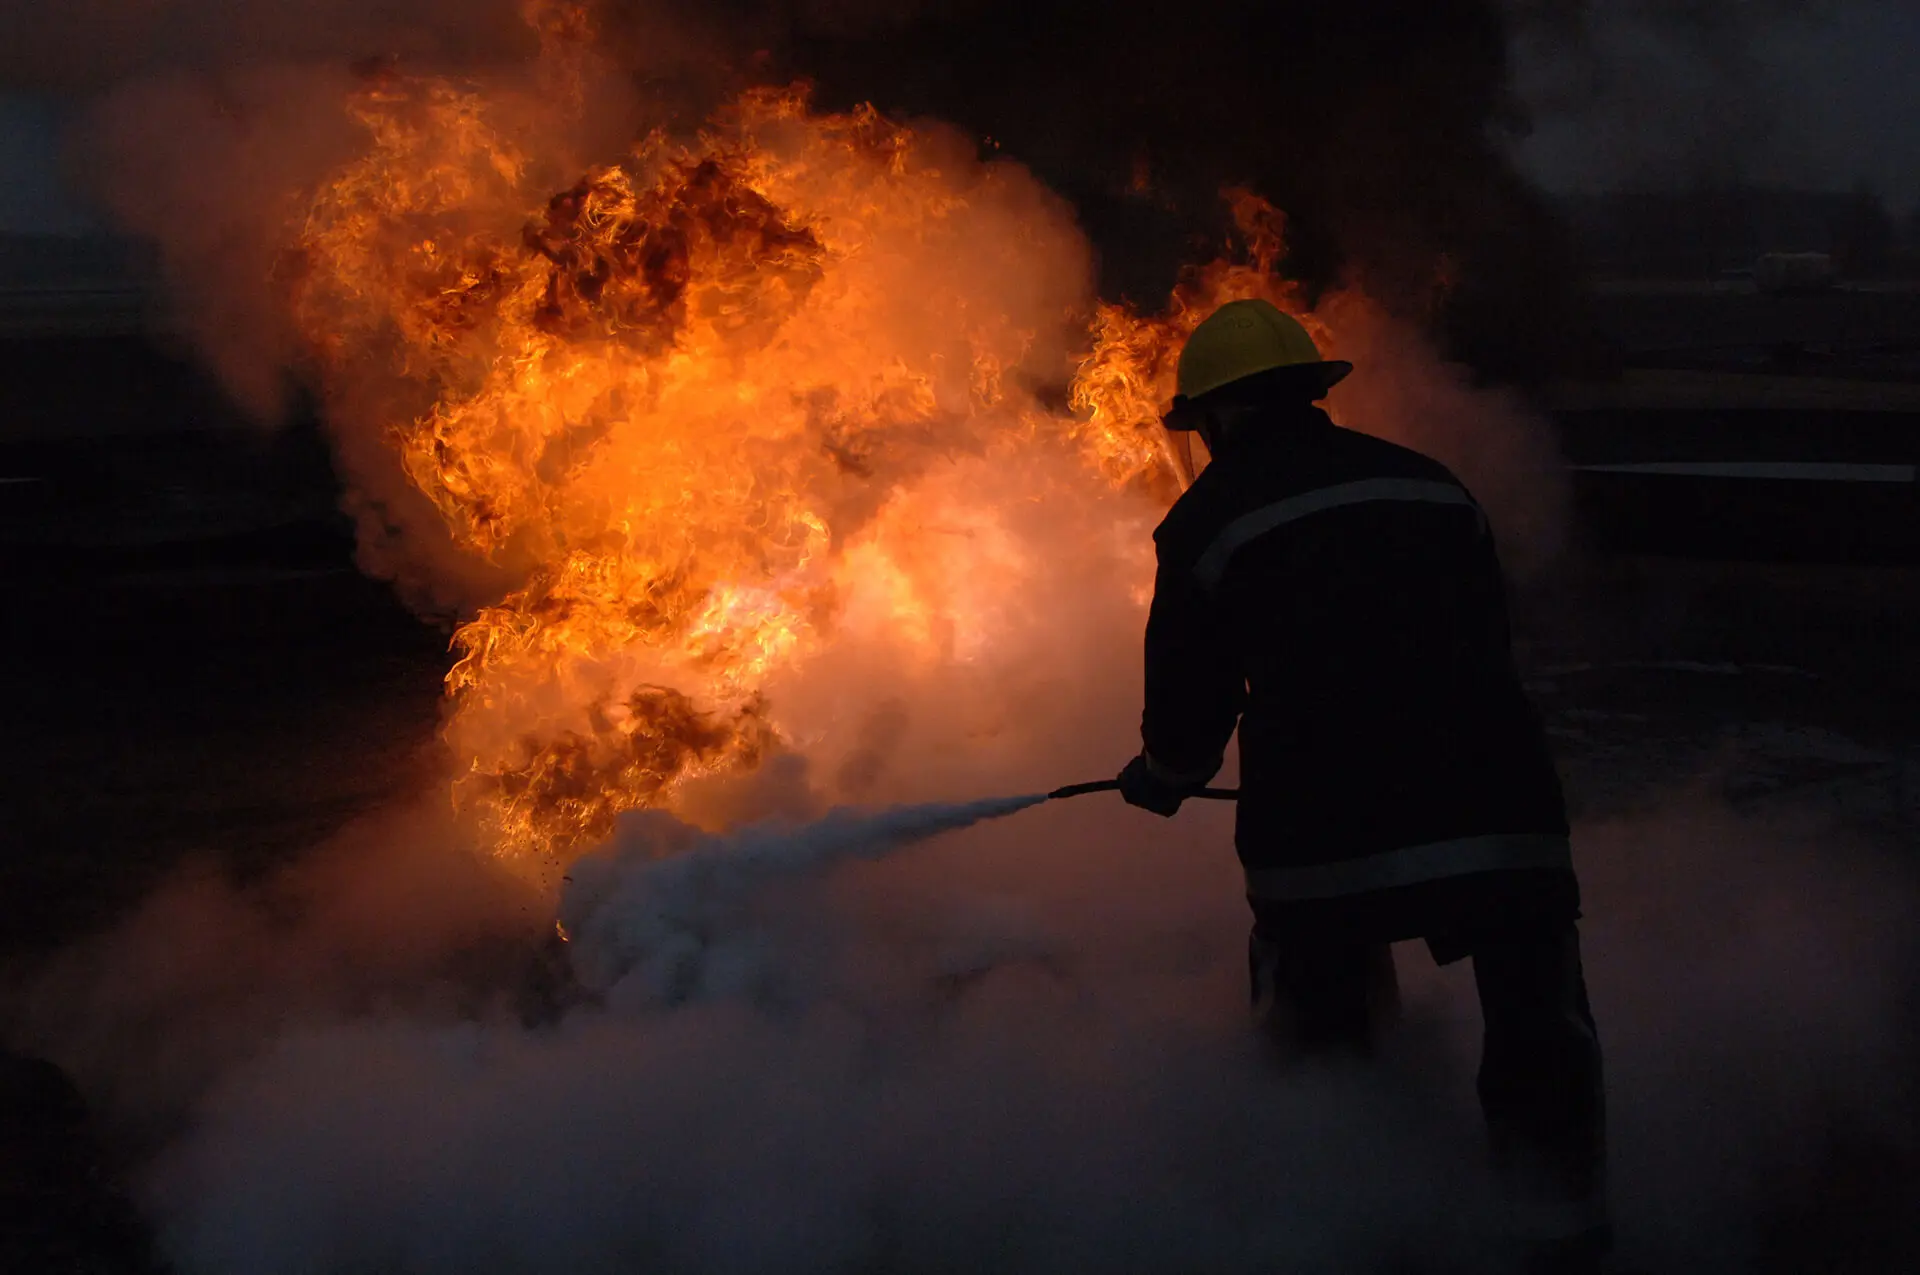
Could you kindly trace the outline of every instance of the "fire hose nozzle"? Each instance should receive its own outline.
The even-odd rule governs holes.
[[[1049,799],[1061,799],[1101,792],[1118,791],[1120,785],[1118,779],[1112,779],[1068,785],[1054,790],[1047,794]],[[1240,799],[1239,789],[1216,788],[1206,787],[1185,794],[1186,798],[1231,801]]]

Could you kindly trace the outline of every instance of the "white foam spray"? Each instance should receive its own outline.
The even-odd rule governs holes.
[[[766,925],[756,922],[754,905],[764,889],[793,886],[848,860],[874,860],[934,836],[1027,809],[1046,801],[1046,795],[1024,795],[955,803],[927,803],[871,809],[837,808],[807,824],[771,819],[722,835],[703,835],[657,811],[628,817],[613,843],[573,865],[561,899],[560,920],[572,940],[572,964],[579,981],[623,1010],[748,995],[763,992],[775,965]]]

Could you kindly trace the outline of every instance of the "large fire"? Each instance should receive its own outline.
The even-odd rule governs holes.
[[[570,110],[591,33],[576,10],[540,5],[546,100],[385,71],[350,104],[367,137],[363,153],[315,194],[301,231],[296,314],[330,381],[380,403],[406,475],[440,512],[458,546],[524,581],[457,631],[446,738],[460,760],[456,799],[479,814],[502,853],[553,859],[604,836],[623,810],[669,803],[689,779],[752,766],[792,735],[767,687],[855,632],[882,630],[925,661],[968,661],[993,644],[1020,587],[1022,543],[983,485],[952,481],[954,464],[1019,467],[1037,449],[1078,450],[1088,488],[1127,487],[1164,503],[1179,482],[1158,418],[1171,392],[1172,352],[1214,303],[1251,294],[1303,309],[1275,272],[1279,217],[1251,194],[1235,197],[1248,259],[1197,272],[1160,318],[1084,301],[1083,249],[1048,228],[1070,222],[1016,165],[983,163],[944,131],[910,130],[871,111],[816,113],[802,89],[745,93],[691,138],[656,132],[613,161],[569,173],[528,116]],[[1078,327],[1078,370],[1050,355]]]

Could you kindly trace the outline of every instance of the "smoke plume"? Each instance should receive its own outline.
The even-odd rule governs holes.
[[[1861,182],[1904,201],[1919,195],[1909,174],[1920,151],[1920,136],[1890,104],[1898,55],[1919,29],[1909,6],[1878,0],[1815,5],[1801,1],[1595,4],[1577,0],[1514,4],[1516,85],[1537,126],[1520,153],[1529,170],[1558,186],[1589,190],[1618,186],[1662,190],[1769,184],[1840,190]]]
[[[918,1270],[1369,1271],[1410,1260],[1474,1270],[1496,1257],[1499,1217],[1482,1170],[1470,1078],[1477,1016],[1464,966],[1433,972],[1417,948],[1400,953],[1409,1016],[1377,1064],[1276,1072],[1241,1026],[1243,916],[1221,811],[1201,808],[1165,824],[1096,797],[1048,805],[902,847],[897,836],[960,816],[849,815],[709,840],[688,860],[645,866],[640,847],[701,837],[645,815],[575,885],[573,958],[614,990],[604,998],[546,994],[534,1019],[501,972],[540,948],[511,888],[436,851],[445,815],[386,816],[263,892],[184,882],[118,933],[66,955],[13,1025],[72,1069],[109,1113],[149,1130],[140,1195],[183,1272],[554,1270]],[[1586,958],[1609,1061],[1615,1192],[1625,1260],[1652,1269],[1756,1271],[1763,1249],[1826,1258],[1900,1240],[1903,1212],[1854,1187],[1847,1164],[1910,1166],[1915,1147],[1909,873],[1815,814],[1776,809],[1755,820],[1680,792],[1658,814],[1616,817],[1575,830],[1588,897]],[[705,947],[697,996],[656,995],[648,983],[689,919]]]

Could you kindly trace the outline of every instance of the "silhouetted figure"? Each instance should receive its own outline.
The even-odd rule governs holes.
[[[1503,580],[1484,512],[1443,465],[1405,448],[1337,426],[1314,405],[1352,366],[1324,360],[1299,323],[1264,301],[1226,304],[1196,330],[1182,354],[1170,430],[1198,432],[1213,459],[1157,528],[1158,577],[1146,638],[1144,750],[1120,776],[1129,802],[1166,816],[1216,773],[1238,725],[1242,776],[1236,837],[1254,917],[1250,963],[1259,1018],[1293,1049],[1365,1049],[1397,998],[1389,943],[1423,937],[1441,964],[1472,956],[1486,1032],[1478,1087],[1497,1162],[1513,1190],[1517,1224],[1542,1270],[1586,1270],[1606,1247],[1601,1056],[1583,979],[1576,928],[1580,908],[1563,797],[1542,727],[1513,666]]]

